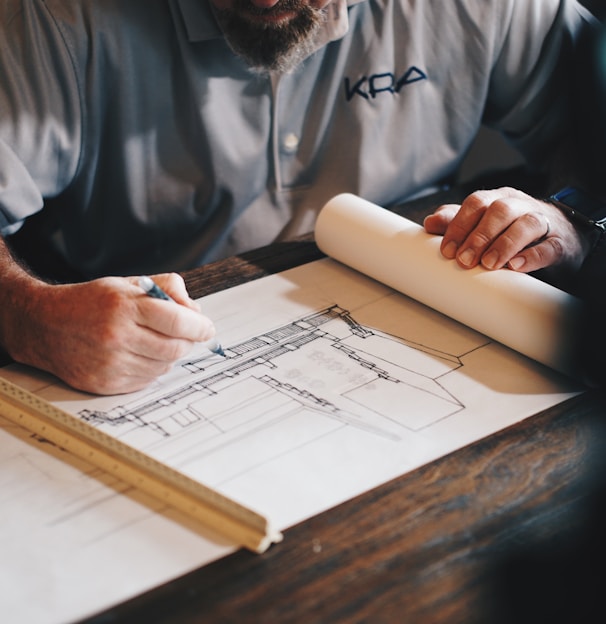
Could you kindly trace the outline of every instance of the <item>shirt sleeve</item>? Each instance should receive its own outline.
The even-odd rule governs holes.
[[[0,8],[0,124],[0,231],[5,234],[15,230],[24,219],[42,208],[45,198],[57,195],[68,186],[76,171],[81,146],[81,109],[77,79],[69,53],[61,34],[48,11],[44,2],[3,2]]]
[[[538,0],[528,1],[504,0],[501,5],[503,12],[494,27],[497,32],[495,39],[502,39],[494,48],[495,56],[484,119],[487,125],[498,130],[532,163],[539,166],[547,160],[567,129],[570,118],[570,90],[566,85],[571,84],[572,58],[575,41],[592,21],[591,15],[573,0]]]

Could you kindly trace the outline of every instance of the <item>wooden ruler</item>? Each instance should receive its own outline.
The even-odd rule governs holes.
[[[283,535],[273,529],[266,518],[143,453],[106,434],[88,423],[62,410],[7,380],[0,377],[0,414],[16,424],[49,441],[91,464],[179,510],[191,518],[237,544],[259,553],[263,552],[273,543],[281,541]]]

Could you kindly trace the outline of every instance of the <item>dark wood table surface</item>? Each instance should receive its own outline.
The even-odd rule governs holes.
[[[424,622],[548,622],[581,620],[585,608],[595,608],[594,584],[603,584],[604,572],[588,573],[587,560],[606,553],[601,535],[604,518],[600,459],[603,455],[600,417],[605,409],[600,394],[592,390],[420,468],[285,531],[285,540],[261,555],[239,551],[87,620],[91,624],[122,622]],[[191,295],[198,297],[322,257],[311,236],[275,245],[185,273]],[[406,205],[404,214],[417,222],[438,202],[458,198],[460,190]]]

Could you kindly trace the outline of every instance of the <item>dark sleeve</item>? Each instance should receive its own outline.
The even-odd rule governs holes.
[[[597,23],[578,41],[576,49],[574,92],[572,96],[576,139],[576,146],[582,185],[594,195],[606,199],[606,23]],[[589,255],[580,272],[576,286],[577,293],[584,301],[584,307],[577,329],[576,353],[577,367],[591,384],[606,390],[606,239]]]
[[[606,197],[606,24],[598,23],[585,31],[584,36],[579,39],[576,47],[574,69],[574,87],[572,96],[576,145],[579,161],[582,165],[582,180],[584,187],[597,196]]]

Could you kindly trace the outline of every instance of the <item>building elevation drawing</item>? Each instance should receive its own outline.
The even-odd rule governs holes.
[[[327,427],[354,427],[375,436],[398,442],[404,431],[418,431],[463,409],[464,405],[440,384],[441,377],[463,366],[460,358],[360,325],[349,311],[336,304],[233,345],[225,346],[226,359],[210,354],[182,363],[186,381],[179,387],[104,411],[85,409],[79,412],[80,417],[137,446],[145,439],[144,448],[162,446],[161,456],[171,457],[171,439],[178,445],[179,465],[215,452],[252,433],[277,427],[289,420],[303,419],[311,425],[306,432],[308,441],[325,434]],[[183,438],[186,434],[191,451],[184,453]],[[274,452],[283,453],[289,449],[281,445]],[[290,444],[299,445],[303,441],[296,437]]]

